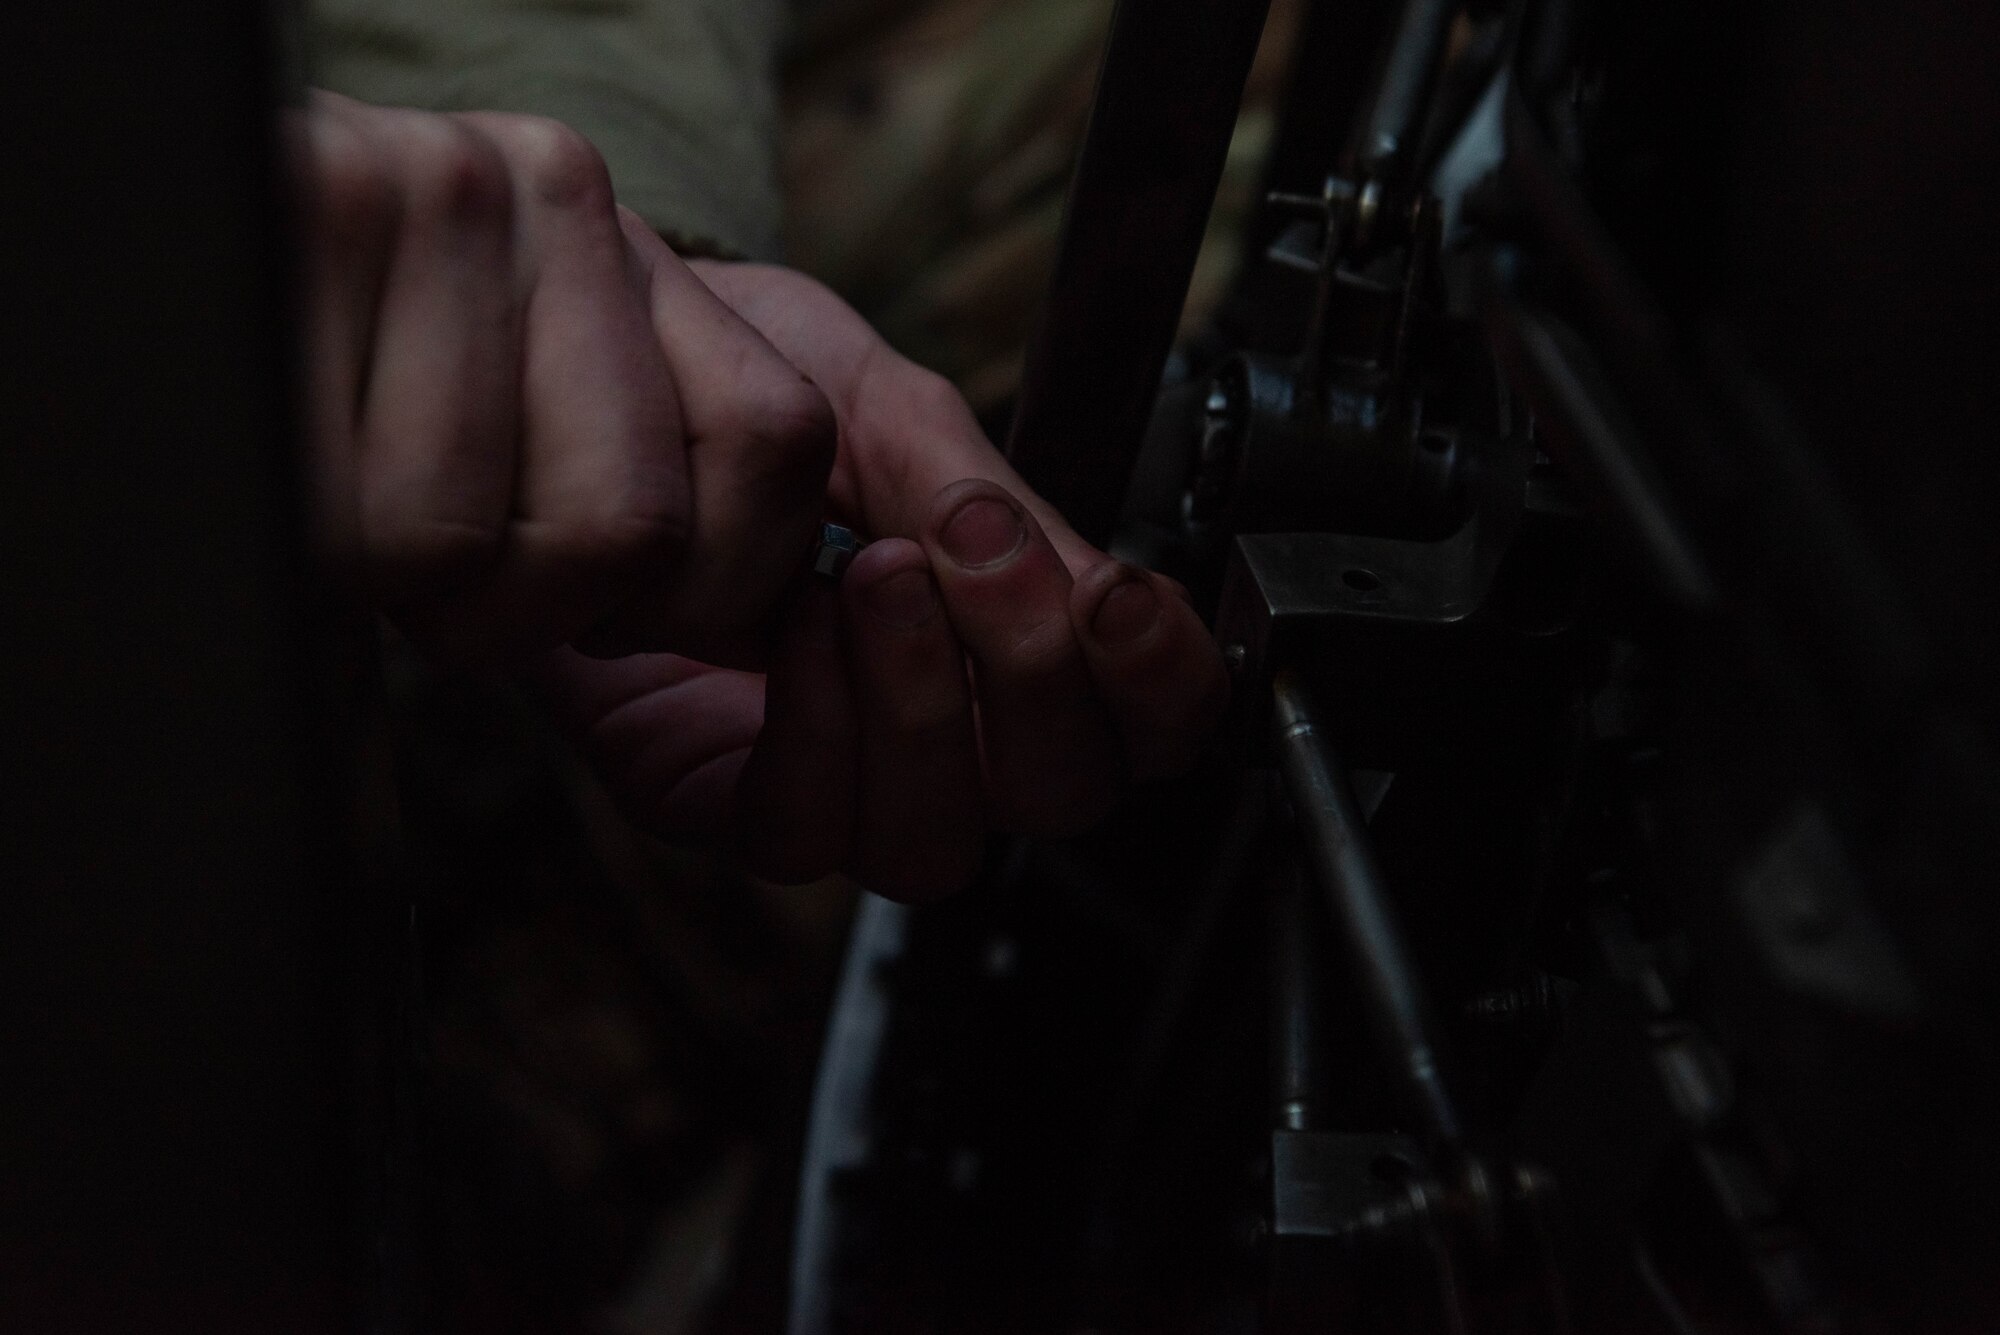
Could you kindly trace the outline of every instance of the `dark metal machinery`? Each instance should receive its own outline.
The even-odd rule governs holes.
[[[1119,495],[1118,546],[1177,572],[1207,603],[1236,680],[1236,722],[1218,771],[1143,798],[1120,828],[1080,846],[1014,848],[981,898],[898,919],[895,958],[872,963],[871,1096],[844,1065],[849,1155],[817,1192],[799,1330],[1974,1331],[2000,1324],[1989,1206],[2000,1181],[1992,1044],[2000,822],[1991,510],[2000,490],[1975,368],[2000,352],[1973,180],[1996,159],[1993,88],[1965,53],[2000,38],[1992,12],[1942,2],[1891,17],[1796,3],[1315,5],[1239,296],[1174,364],[1143,431],[1129,393],[1158,379],[1249,24],[1260,5],[1214,7],[1227,59],[1170,59],[1169,7],[1123,0],[1050,310],[1012,442],[1022,469],[1101,533]],[[1142,262],[1111,251],[1136,208],[1170,220]],[[1206,132],[1132,111],[1141,80],[1156,106],[1208,108]],[[1137,264],[1171,293],[1093,288]]]

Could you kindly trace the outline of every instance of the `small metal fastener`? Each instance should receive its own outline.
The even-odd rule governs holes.
[[[851,562],[867,544],[851,529],[831,523],[822,523],[820,538],[814,553],[812,567],[815,573],[834,580],[839,580]]]

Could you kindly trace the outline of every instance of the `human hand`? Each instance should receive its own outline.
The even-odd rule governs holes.
[[[1225,704],[1228,684],[1216,646],[1174,582],[1118,563],[1081,540],[1004,462],[950,384],[900,357],[833,293],[798,273],[763,266],[696,262],[699,277],[827,393],[840,427],[828,494],[831,515],[876,537],[836,588],[818,584],[803,594],[764,679],[662,654],[607,663],[559,652],[538,669],[542,683],[631,814],[664,835],[727,837],[754,870],[778,880],[803,880],[842,868],[881,893],[913,898],[957,888],[972,876],[988,828],[1073,833],[1105,815],[1126,779],[1166,775],[1188,767]]]
[[[604,162],[582,136],[550,120],[488,113],[448,115],[375,107],[320,92],[291,123],[302,165],[309,308],[307,396],[321,538],[340,568],[427,653],[452,662],[507,663],[571,642],[602,652],[670,648],[716,664],[761,665],[779,599],[804,569],[821,519],[835,443],[833,414],[821,393],[692,273],[640,219],[616,206]]]

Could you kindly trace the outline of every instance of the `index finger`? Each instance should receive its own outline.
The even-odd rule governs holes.
[[[682,653],[731,667],[759,664],[773,611],[808,561],[823,516],[835,449],[836,420],[821,390],[758,331],[711,291],[637,215],[621,209],[620,221],[646,283],[657,341],[679,394],[689,477],[693,490],[693,531],[670,587],[660,591],[650,615],[671,630]]]
[[[1074,578],[1110,559],[1077,535],[1057,510],[1036,494],[987,438],[966,401],[950,381],[900,355],[835,293],[805,275],[772,266],[701,261],[692,266],[702,281],[829,394],[840,423],[841,451],[831,489],[835,502],[877,536],[921,537],[936,496],[949,484],[976,478],[1000,486],[1030,511]]]

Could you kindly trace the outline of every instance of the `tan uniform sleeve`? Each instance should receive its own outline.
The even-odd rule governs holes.
[[[780,200],[776,169],[775,53],[783,17],[782,0],[311,0],[308,57],[312,83],[367,102],[440,110],[494,110],[537,114],[566,122],[593,140],[608,162],[618,197],[684,251],[736,258],[776,259],[779,247]]]

